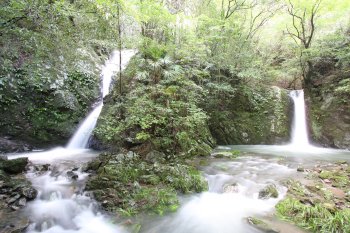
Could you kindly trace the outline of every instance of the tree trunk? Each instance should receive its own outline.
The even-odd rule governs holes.
[[[117,9],[118,25],[118,41],[119,59],[119,82],[120,94],[122,97],[122,57],[121,53],[122,47],[121,28],[121,23],[120,16],[121,18],[120,11],[120,7],[119,4]]]

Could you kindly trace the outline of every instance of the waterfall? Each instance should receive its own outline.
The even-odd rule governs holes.
[[[103,106],[103,99],[98,104],[92,111],[83,121],[78,128],[78,129],[70,140],[67,146],[68,149],[82,149],[87,147],[88,141],[94,129]],[[120,72],[119,67],[119,51],[114,51],[110,58],[103,67],[101,72],[102,82],[102,98],[109,94],[111,82],[112,82],[112,77],[116,72]],[[122,59],[122,65],[121,69],[124,69],[131,58],[135,54],[135,50],[121,50]]]
[[[296,147],[301,146],[310,146],[308,138],[306,119],[305,107],[304,94],[303,90],[295,90],[290,92],[290,97],[292,98],[294,105],[294,114],[292,127],[291,144]]]

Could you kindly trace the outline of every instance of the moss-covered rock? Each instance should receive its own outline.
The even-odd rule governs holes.
[[[204,191],[208,188],[207,183],[196,169],[179,161],[167,161],[161,158],[146,159],[132,152],[122,154],[102,154],[95,160],[89,163],[87,169],[94,170],[93,174],[88,181],[86,185],[86,190],[92,191],[96,200],[100,202],[103,208],[112,212],[117,212],[124,215],[132,215],[146,211],[155,212],[161,215],[165,212],[177,210],[178,204],[177,193],[192,193]]]
[[[267,223],[264,221],[255,217],[248,217],[247,220],[248,224],[249,224],[255,228],[256,228],[261,231],[265,233],[279,233],[279,231],[275,229]]]
[[[28,158],[18,158],[10,160],[0,159],[0,169],[1,169],[6,172],[12,174],[16,174],[24,172],[26,167],[28,163]]]
[[[259,192],[259,197],[260,199],[277,198],[279,194],[277,190],[276,185],[272,184],[268,185],[263,189],[260,191]]]

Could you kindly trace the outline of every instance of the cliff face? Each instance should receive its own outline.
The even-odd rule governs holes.
[[[215,109],[208,110],[210,117],[210,129],[214,138],[217,140],[218,144],[279,144],[289,142],[290,122],[290,100],[286,90],[275,87],[259,86],[261,87],[248,87],[244,90],[238,90],[236,95],[231,99],[222,99],[222,105]]]
[[[314,88],[309,91],[309,95],[311,128],[311,132],[312,138],[315,142],[325,146],[346,149],[350,149],[350,84],[350,72],[341,70],[342,71],[334,71],[322,77],[322,78],[319,82],[315,84]]]

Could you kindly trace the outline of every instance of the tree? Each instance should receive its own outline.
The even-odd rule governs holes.
[[[307,9],[307,7],[299,8],[299,9],[289,0],[287,8],[288,13],[292,18],[292,29],[287,28],[287,34],[294,40],[296,44],[300,45],[300,51],[299,60],[301,71],[302,71],[303,85],[304,88],[310,88],[311,83],[312,69],[312,63],[309,59],[305,58],[305,51],[310,48],[315,34],[316,25],[315,22],[316,18],[318,15],[321,3],[322,0],[317,0],[312,4],[311,9]]]

